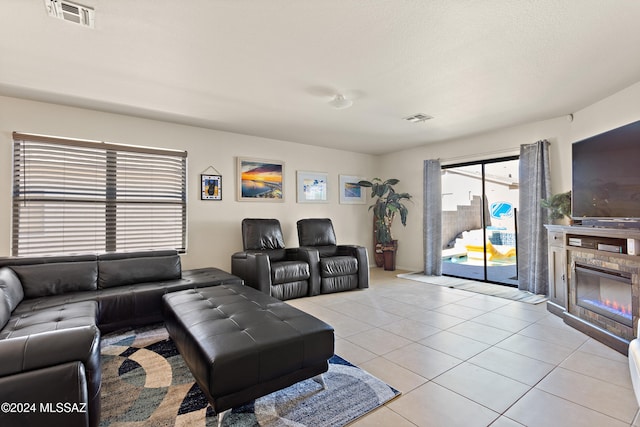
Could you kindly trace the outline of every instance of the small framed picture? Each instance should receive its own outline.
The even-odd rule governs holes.
[[[201,174],[201,200],[222,200],[222,189],[221,185],[222,177],[221,175],[207,175]]]
[[[284,201],[284,162],[278,161],[259,159],[245,158],[237,157],[237,193],[238,201],[280,202]]]
[[[327,195],[328,189],[327,185],[328,173],[297,171],[297,199],[298,203],[327,203],[328,201]]]
[[[339,187],[340,195],[339,202],[342,204],[362,204],[366,203],[366,191],[358,184],[363,178],[357,176],[343,175],[339,175]]]

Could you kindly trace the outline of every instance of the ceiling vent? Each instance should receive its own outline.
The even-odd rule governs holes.
[[[411,116],[403,118],[405,120],[412,123],[417,123],[424,122],[433,118],[434,117],[423,113],[418,113]]]
[[[84,26],[94,28],[95,11],[92,8],[64,0],[45,0],[45,5],[50,16]]]

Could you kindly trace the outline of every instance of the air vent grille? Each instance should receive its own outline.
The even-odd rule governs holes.
[[[79,15],[79,7],[72,5],[68,3],[61,2],[61,7],[64,13],[65,12],[69,12],[74,14]]]
[[[433,118],[434,117],[423,113],[418,113],[405,118],[403,119],[409,122],[416,123],[424,122]]]
[[[94,28],[94,23],[95,13],[92,8],[64,0],[45,0],[45,5],[50,16],[87,27]]]

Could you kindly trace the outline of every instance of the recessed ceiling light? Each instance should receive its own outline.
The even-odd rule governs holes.
[[[411,116],[407,117],[404,118],[404,120],[414,123],[418,123],[427,121],[428,120],[433,119],[433,116],[428,115],[423,113],[418,113]]]

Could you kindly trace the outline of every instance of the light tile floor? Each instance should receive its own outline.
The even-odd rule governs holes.
[[[630,426],[638,409],[633,393],[626,357],[564,324],[561,319],[547,312],[545,303],[534,305],[397,278],[397,273],[375,268],[371,272],[370,289],[286,301],[335,327],[337,354],[373,374],[402,392],[401,396],[352,424],[356,427],[373,426],[496,426],[564,426]]]

